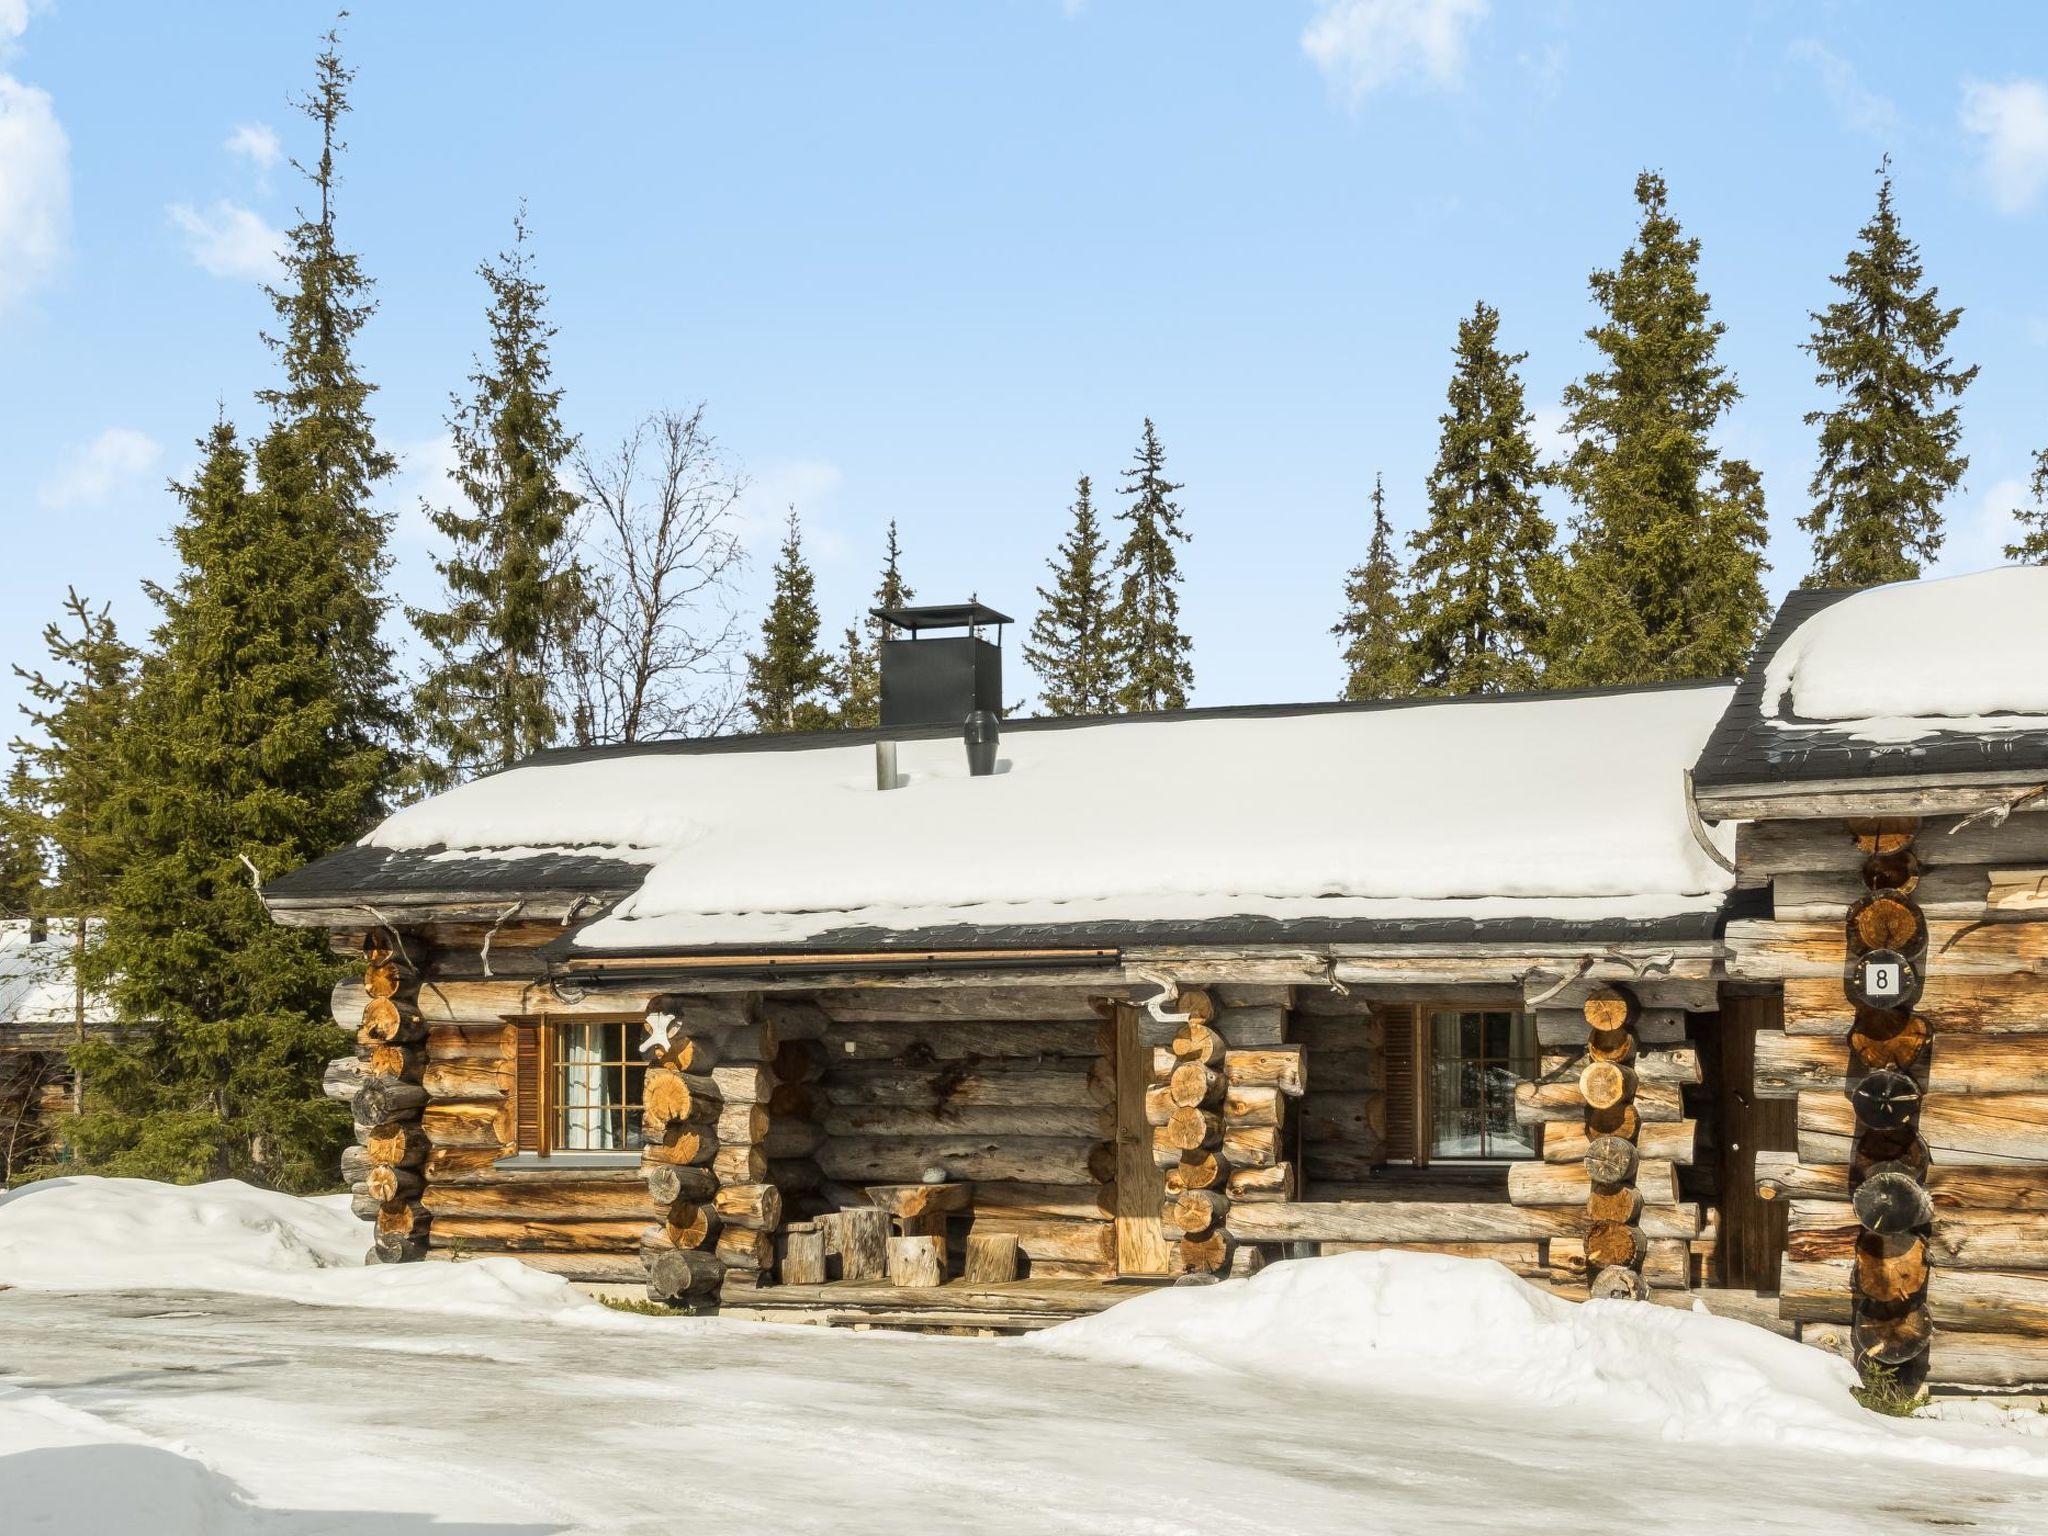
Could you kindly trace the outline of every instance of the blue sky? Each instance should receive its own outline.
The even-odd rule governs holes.
[[[776,516],[790,500],[803,512],[834,632],[864,604],[892,516],[920,597],[981,597],[1025,618],[1080,472],[1113,485],[1148,414],[1157,422],[1193,536],[1184,598],[1202,703],[1327,696],[1339,681],[1331,624],[1376,470],[1404,529],[1419,517],[1456,321],[1480,297],[1498,306],[1549,447],[1561,388],[1591,362],[1586,275],[1628,242],[1635,171],[1661,167],[1702,263],[1744,396],[1722,439],[1766,477],[1777,591],[1799,580],[1816,390],[1799,344],[1872,201],[1879,154],[1893,154],[1902,214],[1947,300],[1967,306],[1955,351],[1984,370],[1963,405],[1969,477],[1950,505],[1949,569],[1994,564],[2033,452],[2048,442],[2048,14],[2035,4],[1617,4],[1434,0],[1242,5],[1112,0],[872,5],[415,5],[359,0],[344,36],[358,79],[340,218],[383,300],[361,349],[382,434],[402,454],[397,590],[416,601],[435,591],[417,498],[435,490],[446,405],[483,336],[477,260],[501,247],[523,196],[558,324],[557,365],[571,426],[602,446],[653,407],[707,400],[712,426],[752,479],[750,602],[765,584]],[[37,632],[73,581],[138,633],[152,616],[137,584],[168,573],[166,477],[183,471],[218,404],[253,425],[252,392],[270,377],[258,276],[299,190],[280,154],[305,150],[306,124],[287,108],[331,13],[314,5],[0,0],[0,640],[0,659],[34,659]]]

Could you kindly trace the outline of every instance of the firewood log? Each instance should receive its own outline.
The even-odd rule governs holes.
[[[712,1077],[701,1074],[688,1074],[667,1069],[650,1069],[644,1075],[642,1095],[644,1122],[651,1133],[677,1125],[715,1123],[721,1107],[721,1100]]]
[[[887,1214],[877,1208],[857,1207],[840,1212],[836,1228],[840,1247],[841,1277],[850,1281],[879,1281],[885,1276],[887,1241],[889,1235]]]
[[[1905,1233],[1931,1222],[1934,1214],[1932,1197],[1907,1163],[1893,1161],[1880,1164],[1867,1172],[1852,1197],[1854,1210],[1860,1223],[1871,1232],[1881,1234]]]
[[[1226,1089],[1221,1108],[1226,1126],[1272,1127],[1280,1125],[1281,1115],[1280,1089],[1270,1086],[1245,1086],[1231,1085]]]
[[[1597,1270],[1589,1286],[1589,1295],[1595,1299],[1613,1299],[1643,1301],[1648,1299],[1649,1287],[1641,1274],[1627,1266],[1612,1265]]]
[[[1226,1126],[1223,1133],[1221,1147],[1224,1160],[1234,1168],[1270,1168],[1281,1161],[1280,1132],[1274,1127]]]
[[[1901,1131],[1911,1125],[1919,1109],[1922,1095],[1918,1084],[1909,1076],[1890,1068],[1866,1074],[1850,1091],[1850,1100],[1860,1124],[1874,1131],[1887,1132]]]
[[[763,1151],[773,1160],[808,1158],[826,1140],[826,1128],[812,1121],[785,1117],[773,1119],[759,1140]]]
[[[385,1043],[368,1047],[361,1059],[367,1076],[380,1076],[400,1078],[410,1081],[418,1081],[425,1065],[420,1048],[414,1045]]]
[[[786,1230],[781,1239],[780,1278],[785,1285],[814,1285],[826,1283],[825,1233],[814,1223],[794,1224]]]
[[[1101,1141],[1091,1145],[1086,1158],[1086,1170],[1089,1178],[1099,1184],[1110,1184],[1115,1180],[1117,1169],[1117,1151],[1113,1141]]]
[[[1921,825],[1919,817],[1875,817],[1854,819],[1845,824],[1857,850],[1867,855],[1892,854],[1910,848]]]
[[[728,1269],[762,1271],[772,1269],[774,1254],[773,1236],[765,1232],[729,1225],[719,1231],[716,1248],[717,1257]]]
[[[887,1276],[890,1284],[908,1288],[932,1288],[944,1284],[944,1239],[931,1235],[891,1236],[886,1243]]]
[[[1639,1015],[1640,1006],[1635,995],[1624,987],[1617,985],[1599,985],[1589,991],[1582,1006],[1582,1013],[1590,1030],[1597,1032],[1615,1032],[1633,1027]]]
[[[1585,1239],[1586,1262],[1596,1269],[1614,1266],[1635,1267],[1640,1265],[1646,1253],[1644,1234],[1640,1227],[1621,1223],[1601,1222],[1592,1225]]]
[[[365,994],[371,998],[384,999],[394,997],[403,985],[404,977],[399,966],[386,961],[367,965],[362,984]]]
[[[970,1283],[983,1284],[1007,1283],[1017,1279],[1019,1271],[1019,1242],[1015,1233],[970,1231],[966,1243],[963,1278]]]
[[[721,1146],[758,1143],[765,1138],[772,1122],[770,1111],[764,1103],[727,1103],[720,1109],[715,1122],[715,1132]]]
[[[650,1255],[647,1262],[647,1292],[651,1300],[668,1305],[714,1298],[724,1274],[724,1266],[711,1254],[690,1250],[669,1250]]]
[[[1855,1317],[1852,1335],[1856,1352],[1860,1358],[1892,1367],[1905,1365],[1924,1353],[1932,1340],[1933,1326],[1929,1309],[1922,1303],[1892,1309],[1864,1309]]]
[[[1896,1164],[1904,1171],[1924,1183],[1931,1175],[1931,1153],[1925,1142],[1910,1129],[1889,1133],[1868,1132],[1857,1138],[1850,1152],[1849,1181],[1852,1187],[1860,1187],[1861,1182],[1889,1164]]]
[[[1221,1117],[1212,1111],[1189,1107],[1176,1109],[1161,1133],[1169,1146],[1178,1151],[1194,1150],[1216,1142],[1223,1132]]]
[[[1168,1011],[1188,1015],[1188,1023],[1181,1027],[1209,1025],[1216,1018],[1217,1006],[1213,997],[1207,990],[1198,987],[1182,988],[1168,1006]]]
[[[807,1039],[790,1039],[780,1042],[773,1060],[773,1071],[780,1084],[789,1085],[814,1083],[825,1074],[827,1059],[826,1051],[820,1041]]]
[[[713,1197],[714,1207],[723,1221],[731,1225],[759,1230],[772,1230],[782,1222],[782,1197],[780,1191],[772,1182],[721,1186]]]
[[[663,1241],[670,1246],[689,1249],[710,1247],[721,1225],[715,1212],[707,1205],[686,1200],[675,1203],[662,1212],[660,1227]]]
[[[373,1222],[382,1204],[370,1191],[366,1182],[361,1182],[351,1186],[351,1213],[359,1221]]]
[[[776,1085],[776,1078],[769,1068],[759,1062],[717,1066],[710,1074],[717,1094],[728,1108],[738,1104],[767,1106]]]
[[[418,1125],[401,1123],[362,1128],[358,1133],[363,1148],[372,1162],[397,1167],[418,1167],[426,1161],[432,1146],[425,1133]]]
[[[1612,1187],[1627,1184],[1635,1175],[1638,1159],[1637,1148],[1632,1142],[1617,1135],[1597,1135],[1587,1143],[1584,1163],[1589,1180],[1596,1185]]]
[[[1874,1301],[1890,1303],[1904,1302],[1923,1293],[1928,1281],[1928,1255],[1926,1242],[1915,1234],[1881,1234],[1861,1233],[1855,1243],[1854,1276],[1859,1294]]]
[[[322,1078],[323,1097],[344,1102],[352,1101],[368,1074],[365,1062],[353,1055],[329,1061]]]
[[[1214,1067],[1221,1067],[1228,1046],[1222,1035],[1205,1023],[1191,1021],[1181,1026],[1169,1046],[1178,1063]]]
[[[1163,1084],[1171,1075],[1174,1069],[1180,1065],[1180,1059],[1174,1055],[1171,1045],[1151,1047],[1150,1064],[1150,1076],[1154,1082]]]
[[[782,1082],[776,1087],[769,1100],[770,1113],[779,1120],[814,1120],[827,1105],[819,1084],[802,1082]]]
[[[716,1138],[709,1128],[671,1125],[660,1136],[651,1136],[642,1145],[643,1164],[694,1165],[709,1163],[716,1152]]]
[[[353,1184],[364,1182],[372,1161],[366,1149],[360,1145],[352,1144],[343,1148],[340,1157],[340,1174],[345,1183]]]
[[[1588,1109],[1583,1117],[1585,1130],[1594,1137],[1613,1136],[1632,1142],[1640,1142],[1643,1138],[1643,1127],[1639,1107],[1634,1103],[1627,1103],[1608,1109]]]
[[[1638,1220],[1643,1206],[1642,1191],[1633,1186],[1624,1186],[1615,1188],[1591,1190],[1586,1199],[1586,1211],[1589,1221],[1632,1224]]]
[[[1196,1108],[1217,1104],[1223,1096],[1226,1080],[1220,1070],[1196,1061],[1189,1061],[1176,1068],[1168,1081],[1166,1097],[1174,1108]]]
[[[1088,1101],[1097,1107],[1109,1107],[1117,1103],[1118,1093],[1117,1075],[1114,1062],[1106,1055],[1095,1059],[1087,1069],[1084,1085]]]
[[[377,1232],[374,1237],[370,1255],[373,1261],[382,1264],[393,1264],[418,1262],[424,1259],[427,1251],[427,1241],[424,1235]]]
[[[1155,1128],[1165,1126],[1170,1120],[1177,1106],[1171,1098],[1169,1084],[1160,1083],[1146,1088],[1144,1096],[1144,1104],[1147,1123]]]
[[[710,1198],[716,1189],[716,1180],[709,1170],[699,1167],[661,1163],[643,1163],[643,1173],[649,1198],[657,1208],[666,1208],[683,1201],[702,1201]]]
[[[763,1182],[768,1175],[769,1160],[764,1150],[758,1145],[740,1144],[720,1147],[712,1159],[712,1167],[720,1184],[749,1184]]]
[[[1225,1194],[1213,1189],[1184,1190],[1168,1196],[1161,1218],[1169,1225],[1177,1227],[1186,1235],[1199,1236],[1219,1224],[1228,1210],[1230,1202]]]
[[[1301,1096],[1307,1089],[1307,1060],[1304,1046],[1291,1044],[1261,1048],[1230,1050],[1226,1052],[1223,1065],[1226,1077],[1233,1086],[1260,1086],[1271,1087],[1290,1097]]]
[[[1916,1013],[1857,1007],[1849,1038],[1853,1059],[1867,1071],[1881,1069],[1905,1070],[1916,1062],[1929,1043],[1931,1031],[1926,1019]]]
[[[351,1102],[351,1111],[356,1124],[364,1126],[382,1126],[417,1120],[430,1099],[426,1090],[419,1085],[394,1079],[366,1078]]]
[[[1622,1029],[1609,1031],[1590,1031],[1585,1049],[1587,1055],[1596,1060],[1624,1064],[1633,1060],[1637,1053],[1637,1037],[1632,1029]]]
[[[416,1009],[391,998],[370,998],[365,1001],[357,1039],[364,1044],[413,1043],[424,1038],[426,1031]]]
[[[1167,1170],[1165,1182],[1169,1190],[1211,1189],[1222,1185],[1228,1172],[1227,1162],[1216,1149],[1200,1148],[1179,1153],[1173,1165]]]
[[[373,1165],[369,1170],[364,1181],[367,1192],[379,1204],[417,1200],[422,1191],[424,1182],[419,1172],[386,1165]]]
[[[1296,1164],[1284,1162],[1264,1168],[1252,1168],[1237,1170],[1228,1176],[1227,1191],[1232,1201],[1288,1201],[1295,1198],[1297,1190]]]
[[[1851,907],[1848,920],[1853,949],[1860,947],[1861,951],[1892,950],[1910,958],[1924,950],[1927,938],[1925,918],[1913,903],[1886,891],[1866,896]]]
[[[715,1044],[722,1064],[767,1063],[775,1059],[781,1044],[781,1033],[774,1022],[764,1018],[756,1021],[711,1027],[707,1032]]]
[[[1184,1236],[1180,1241],[1179,1254],[1185,1271],[1197,1274],[1214,1274],[1223,1271],[1229,1263],[1233,1247],[1222,1226],[1218,1225],[1201,1237]]]
[[[1874,891],[1885,891],[1902,896],[1911,895],[1918,885],[1923,870],[1917,853],[1910,847],[1883,853],[1873,853],[1866,857],[1860,871],[1864,884]]]
[[[1636,1076],[1632,1068],[1615,1062],[1594,1060],[1588,1063],[1580,1072],[1578,1082],[1581,1097],[1588,1108],[1594,1110],[1610,1110],[1632,1100],[1635,1094]]]
[[[414,1237],[425,1240],[431,1225],[432,1215],[428,1208],[413,1201],[381,1205],[375,1219],[378,1233]]]

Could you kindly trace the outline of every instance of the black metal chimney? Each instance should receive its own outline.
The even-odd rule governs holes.
[[[936,726],[960,728],[977,712],[998,718],[1002,711],[1001,627],[1012,620],[975,600],[965,604],[871,609],[886,627],[879,647],[880,721],[883,729]],[[982,630],[995,628],[995,643],[983,638]],[[963,633],[932,635],[933,630]]]

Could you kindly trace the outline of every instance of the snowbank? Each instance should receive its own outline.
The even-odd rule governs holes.
[[[1855,1372],[1839,1358],[1734,1320],[1633,1302],[1568,1302],[1528,1285],[1491,1261],[1388,1251],[1275,1264],[1248,1280],[1167,1289],[1017,1341],[1016,1346],[1071,1358],[1190,1372],[1235,1372],[1291,1387],[1434,1399],[1452,1395],[1514,1411],[1534,1405],[1625,1421],[1670,1441],[1771,1444],[1854,1454],[1892,1453],[2048,1477],[2048,1455],[2027,1447],[1963,1441],[1864,1411],[1849,1395]]]
[[[1830,605],[1801,624],[1780,646],[1766,666],[1763,711],[1766,718],[1790,717],[1802,723],[1860,723],[1864,734],[1895,740],[1910,739],[1912,722],[1926,722],[1917,735],[1940,729],[2000,730],[2048,728],[2048,567],[2009,567],[1936,580],[1913,581],[1869,589]]]
[[[566,1282],[508,1259],[388,1266],[364,1265],[372,1227],[350,1215],[346,1195],[308,1199],[264,1191],[233,1180],[186,1187],[143,1180],[84,1177],[45,1180],[0,1195],[0,1286],[59,1291],[222,1291],[327,1306],[364,1306],[456,1314],[550,1318],[602,1326],[631,1320],[607,1311]]]
[[[996,776],[972,779],[954,738],[901,743],[898,790],[876,792],[872,749],[861,745],[627,753],[513,769],[400,810],[365,839],[373,847],[474,857],[511,846],[604,852],[652,864],[640,891],[578,937],[592,949],[800,941],[837,929],[1245,917],[1387,919],[1547,916],[1584,920],[1663,917],[1714,909],[1730,883],[1690,831],[1682,779],[1731,696],[1727,687],[1701,686],[1599,695],[1010,729]]]

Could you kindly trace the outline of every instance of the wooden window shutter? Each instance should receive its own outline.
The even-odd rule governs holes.
[[[516,1046],[514,1092],[516,1148],[520,1152],[543,1153],[547,1150],[544,1139],[543,1066],[546,1025],[540,1022],[518,1024],[513,1030]]]
[[[1419,1160],[1418,1110],[1420,1074],[1417,1046],[1418,1030],[1416,1005],[1389,1005],[1373,1009],[1381,1020],[1385,1067],[1384,1076],[1386,1140],[1385,1157],[1393,1161]]]

